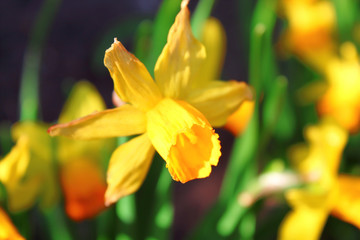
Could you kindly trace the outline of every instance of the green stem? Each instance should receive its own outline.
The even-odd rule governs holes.
[[[71,234],[70,233],[66,224],[65,218],[62,209],[58,206],[45,210],[43,213],[45,217],[47,224],[47,229],[48,227],[50,234],[51,232],[51,239],[54,240],[72,240]]]
[[[30,38],[29,44],[24,57],[24,62],[21,79],[20,96],[20,120],[30,120],[34,121],[38,118],[39,104],[39,76],[42,50],[53,19],[61,1],[59,0],[45,0],[35,22]]]
[[[262,55],[262,47],[264,35],[265,35],[266,27],[263,23],[257,23],[254,27],[252,32],[251,34],[250,55],[249,74],[249,82],[254,88],[257,95],[256,96],[257,103],[259,99],[261,92],[261,77],[259,69],[261,65]]]
[[[192,30],[194,35],[197,39],[200,39],[203,26],[205,22],[209,17],[211,13],[215,0],[200,0],[192,16],[191,21]]]
[[[149,236],[154,239],[169,239],[170,228],[171,228],[173,221],[173,216],[174,212],[173,205],[171,199],[171,184],[172,180],[170,176],[167,168],[163,167],[161,171],[160,175],[155,191],[154,211],[153,211],[151,219],[155,219],[151,223]]]

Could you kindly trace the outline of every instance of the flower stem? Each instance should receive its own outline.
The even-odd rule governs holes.
[[[194,36],[198,39],[200,38],[204,23],[209,17],[211,13],[215,0],[200,0],[192,16],[191,23],[192,29]]]
[[[33,27],[29,42],[24,58],[24,62],[21,79],[20,96],[20,120],[30,120],[34,121],[38,118],[39,104],[39,76],[42,50],[52,22],[61,0],[46,0],[42,6]]]

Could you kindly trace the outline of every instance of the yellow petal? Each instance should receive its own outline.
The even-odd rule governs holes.
[[[126,136],[145,132],[145,116],[143,112],[130,105],[124,105],[119,108],[111,109],[100,112],[94,113],[85,117],[67,123],[54,125],[48,129],[48,133],[52,136],[59,136],[57,135],[66,136],[75,139],[84,140],[104,138],[122,136]]]
[[[286,215],[283,221],[280,226],[278,237],[279,240],[316,240],[320,239],[323,227],[325,224],[328,215],[327,211],[308,208],[296,208]]]
[[[88,157],[92,159],[101,159],[104,153],[110,153],[115,148],[116,144],[116,139],[114,138],[103,139],[91,140],[76,140],[70,139],[66,137],[58,137],[57,142],[58,143],[57,148],[57,158],[61,165],[68,161],[71,161],[80,157]]]
[[[50,125],[38,122],[18,122],[13,125],[11,131],[14,142],[22,136],[26,136],[30,139],[29,144],[32,154],[40,158],[50,161],[52,157],[51,148],[52,145],[51,140],[46,131],[49,126]]]
[[[94,112],[101,111],[105,109],[105,104],[101,96],[97,90],[90,82],[84,81],[80,81],[74,86],[63,108],[59,118],[59,123],[63,123],[71,121],[78,118],[83,117]]]
[[[286,198],[290,206],[293,208],[285,218],[280,226],[279,235],[279,240],[287,240],[289,239],[300,240],[304,239],[315,240],[319,239],[329,213],[334,203],[334,196],[332,192],[314,192],[307,190],[292,189],[286,192]]]
[[[219,79],[222,68],[224,62],[226,47],[226,38],[225,31],[220,21],[215,18],[209,18],[205,23],[202,32],[200,40],[203,44],[206,50],[206,58],[202,65],[202,78],[199,79],[197,86],[204,86],[207,82],[215,79]],[[201,83],[200,80],[206,81]]]
[[[360,207],[360,178],[358,177],[347,175],[340,175],[338,179],[339,187],[339,193],[338,197],[331,214],[342,220],[350,223],[354,225],[360,229],[360,221],[359,217]]]
[[[25,240],[18,232],[14,225],[12,224],[11,220],[7,215],[4,210],[0,208],[0,239],[2,239],[7,240],[5,239],[12,240]]]
[[[105,66],[107,67],[114,82],[114,87],[121,100],[132,104],[136,107],[143,110],[149,109],[158,102],[161,97],[160,91],[145,67],[135,56],[128,52],[120,42],[115,39],[111,47],[106,51],[104,61]]]
[[[189,18],[190,13],[185,3],[183,5],[181,10],[178,14],[173,25],[170,30],[168,36],[167,43],[157,61],[155,68],[155,79],[165,97],[177,98],[181,99],[190,87],[198,81],[201,82],[202,72],[200,68],[206,56],[205,48],[199,41],[195,39],[192,33]]]
[[[254,101],[244,101],[236,111],[228,117],[226,124],[224,127],[230,131],[234,136],[237,136],[241,134],[246,128],[252,116],[254,111],[255,103]]]
[[[10,211],[13,212],[20,212],[28,209],[35,205],[37,199],[38,199],[40,191],[41,191],[41,187],[44,181],[39,177],[35,176],[20,183],[14,184],[7,187],[6,188],[7,193],[8,197],[8,206]]]
[[[76,83],[71,92],[59,117],[59,123],[68,122],[95,112],[101,111],[105,109],[105,104],[101,96],[94,86],[89,82],[85,81],[81,81]],[[115,146],[115,139],[86,140],[83,141],[79,140],[74,140],[64,137],[59,137],[57,143],[57,159],[63,164],[67,161],[69,161],[83,157],[89,157],[93,159],[100,159],[100,155],[103,154],[104,148],[110,148]]]
[[[31,158],[27,171],[25,181],[20,184],[20,183],[12,188],[13,194],[16,195],[16,199],[9,201],[15,205],[30,207],[34,203],[34,199],[39,196],[40,200],[40,206],[44,208],[51,206],[57,201],[59,196],[58,185],[56,178],[57,177],[53,163],[52,146],[52,140],[46,132],[48,126],[42,123],[28,122],[21,122],[15,124],[12,128],[12,134],[14,139],[18,139],[19,137],[24,135],[28,137],[29,139]],[[27,195],[27,197],[21,197],[23,193]],[[19,201],[17,205],[14,201]]]
[[[212,81],[207,85],[202,88],[193,91],[186,97],[186,101],[199,110],[206,118],[212,126],[217,127],[223,126],[226,122],[229,116],[237,110],[242,103],[246,100],[252,100],[253,96],[252,90],[247,84],[243,82],[231,81]]]
[[[220,143],[216,134],[204,116],[197,110],[185,102],[179,101],[175,101],[171,99],[163,99],[156,107],[147,113],[147,132],[151,141],[155,148],[162,157],[166,161],[168,169],[174,180],[184,183],[192,179],[208,177],[211,172],[212,165],[216,166],[221,155],[220,148]]]
[[[27,179],[23,181],[29,169],[30,157],[29,141],[28,137],[23,135],[19,139],[15,147],[11,151],[0,163],[0,180],[4,185],[6,189],[8,197],[8,201],[9,209],[14,212],[24,210],[29,208],[34,205],[37,196],[39,191],[40,182],[38,178],[33,178]]]
[[[0,181],[6,186],[11,184],[15,184],[21,180],[24,176],[28,167],[30,158],[29,141],[28,137],[24,136],[19,138],[16,144],[12,149],[10,153],[3,158],[0,162]]]
[[[337,175],[338,169],[342,154],[344,148],[348,138],[347,132],[342,128],[331,120],[329,119],[323,119],[320,125],[307,127],[305,134],[306,137],[310,143],[310,153],[307,161],[310,162],[320,161],[325,171],[333,175]]]
[[[133,193],[137,191],[143,182],[148,171],[155,151],[147,135],[148,134],[143,134],[119,146],[114,152],[111,157],[108,169],[107,178],[108,187],[105,194],[105,204],[107,206],[115,202],[122,197]]]
[[[60,177],[65,199],[65,206],[66,212],[70,218],[77,221],[82,220],[96,216],[99,212],[105,208],[104,197],[106,189],[105,177],[103,176],[99,165],[89,159],[80,158],[78,159],[74,159],[62,165],[60,171]]]

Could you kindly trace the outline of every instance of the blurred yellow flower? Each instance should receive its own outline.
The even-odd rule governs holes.
[[[59,181],[61,185],[65,199],[65,206],[67,214],[74,220],[80,220],[94,216],[100,211],[105,208],[104,199],[106,184],[100,161],[101,149],[111,147],[111,142],[105,140],[97,141],[76,141],[61,137],[54,140],[46,133],[49,125],[39,122],[18,122],[12,128],[12,137],[17,143],[10,153],[0,162],[0,181],[5,185],[8,195],[8,202],[10,211],[23,211],[33,206],[39,197],[42,208],[51,207],[59,199]],[[59,122],[68,121],[105,108],[105,104],[96,89],[89,82],[81,81],[75,85],[59,118]],[[60,182],[56,177],[60,176]],[[59,172],[55,171],[58,166]]]
[[[358,132],[360,125],[360,64],[358,54],[354,45],[348,42],[343,44],[340,49],[341,58],[332,58],[327,65],[325,75],[327,81],[328,87],[326,91],[317,104],[318,113],[322,116],[330,116],[336,120],[342,127],[353,133]]]
[[[230,115],[225,126],[224,127],[230,131],[234,136],[237,136],[241,134],[246,128],[250,121],[254,111],[255,106],[255,102],[253,101],[246,101],[231,115]]]
[[[299,189],[292,189],[286,192],[286,198],[292,209],[282,222],[279,232],[279,239],[300,239],[319,239],[327,218],[330,213],[339,218],[355,225],[360,228],[360,222],[357,215],[354,211],[360,208],[360,188],[355,186],[360,183],[360,178],[343,175],[338,175],[339,164],[342,156],[342,152],[346,144],[348,136],[345,130],[329,120],[325,120],[320,125],[308,127],[305,131],[305,136],[310,145],[301,144],[294,146],[290,151],[290,155],[296,168],[302,177],[307,183],[305,188]]]
[[[204,75],[202,76],[211,79],[219,79],[225,57],[226,45],[226,38],[225,31],[220,21],[215,18],[210,18],[205,22],[200,39],[203,44],[206,50],[206,58],[203,65],[206,69],[202,70]],[[251,118],[254,108],[254,101],[244,101],[235,112],[231,114],[228,118],[224,127],[236,136],[242,133],[246,127]]]
[[[18,232],[17,230],[12,223],[10,219],[2,208],[0,208],[0,239],[7,240],[25,240]]]
[[[313,66],[318,70],[322,71],[324,64],[335,52],[335,45],[334,35],[336,20],[336,16],[334,7],[330,1],[322,0],[282,0],[281,3],[284,15],[288,22],[288,26],[281,40],[281,45],[285,50],[294,54],[307,63]]]
[[[54,169],[52,165],[51,140],[46,133],[47,125],[39,123],[25,122],[15,124],[12,129],[12,136],[16,144],[8,155],[3,158],[0,162],[0,180],[4,185],[6,189],[8,198],[8,206],[10,211],[14,212],[26,210],[34,205],[40,195],[40,206],[44,208],[49,207],[58,199],[58,190],[55,177]]]
[[[61,186],[65,197],[65,209],[69,217],[77,221],[93,217],[105,208],[104,199],[106,188],[106,182],[104,174],[105,171],[101,163],[102,155],[105,150],[111,151],[116,142],[110,139],[106,140],[82,141],[60,137],[55,140],[57,140],[57,158],[59,162],[59,173]],[[88,82],[80,81],[74,87],[59,117],[59,124],[76,119],[97,111],[105,110],[105,104],[102,98],[94,86]]]
[[[252,98],[252,92],[246,84],[233,81],[226,82],[209,79],[204,66],[206,55],[205,47],[193,37],[189,21],[189,11],[187,7],[187,1],[183,1],[181,10],[169,32],[167,43],[158,59],[155,68],[155,83],[145,67],[137,58],[127,51],[117,39],[106,52],[104,62],[109,71],[114,82],[115,91],[122,101],[127,103],[118,108],[102,111],[68,123],[55,125],[48,130],[51,136],[62,135],[77,139],[91,139],[141,134],[116,149],[112,155],[108,169],[107,180],[108,186],[105,197],[107,206],[120,198],[136,191],[141,185],[146,175],[152,160],[155,150],[162,156],[173,179],[184,183],[190,180],[207,177],[211,172],[212,166],[216,166],[221,155],[218,137],[211,125],[216,126],[224,125],[229,115],[240,106],[243,101]]]

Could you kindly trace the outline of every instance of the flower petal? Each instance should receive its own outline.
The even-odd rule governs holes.
[[[135,56],[128,52],[120,42],[115,39],[114,42],[110,48],[106,50],[104,61],[105,66],[107,67],[114,82],[114,87],[121,100],[132,104],[136,107],[143,110],[149,109],[158,102],[161,97],[160,91],[145,67]]]
[[[24,181],[20,183],[20,182],[6,186],[6,189],[8,197],[8,207],[11,212],[18,212],[26,210],[34,206],[41,190],[42,183],[45,182],[38,176],[34,176],[31,178],[29,178]]]
[[[331,193],[324,192],[320,193],[316,193],[306,190],[293,189],[286,192],[286,198],[292,208],[293,208],[290,213],[286,215],[280,227],[279,234],[279,240],[286,240],[291,239],[298,240],[306,239],[313,240],[317,240],[320,236],[328,215],[334,203]]]
[[[320,239],[321,233],[326,221],[328,215],[327,211],[308,208],[298,208],[291,211],[284,219],[280,226],[278,239],[281,240],[305,240],[303,239],[310,240],[315,240]]]
[[[255,102],[253,101],[244,101],[236,111],[228,117],[227,121],[224,127],[230,131],[234,136],[237,136],[241,134],[246,128],[253,114],[255,106]]]
[[[183,5],[181,10],[178,14],[173,25],[170,30],[168,36],[167,43],[157,61],[155,68],[155,79],[165,97],[179,98],[180,100],[187,91],[194,84],[202,78],[202,73],[200,68],[206,56],[205,48],[199,41],[195,39],[192,33],[189,18],[190,13],[185,3]]]
[[[111,157],[108,169],[107,178],[108,187],[105,194],[105,205],[108,206],[124,196],[129,195],[137,191],[143,182],[148,171],[155,151],[147,135],[148,134],[143,134],[119,146],[114,152]]]
[[[163,99],[156,107],[147,113],[147,132],[152,143],[156,149],[166,162],[170,173],[174,180],[184,183],[190,180],[207,177],[211,173],[212,165],[216,166],[221,155],[220,148],[220,143],[216,134],[204,116],[198,111],[187,103],[170,99]]]
[[[350,223],[354,225],[360,229],[360,221],[359,217],[360,207],[360,178],[348,175],[340,175],[338,179],[339,188],[339,192],[338,197],[331,214],[342,220]]]
[[[25,240],[19,233],[13,224],[12,225],[11,219],[10,219],[2,208],[0,208],[0,239],[22,240]]]
[[[203,62],[201,70],[198,71],[202,73],[202,77],[196,82],[196,86],[204,86],[210,81],[215,79],[219,79],[222,69],[225,57],[226,45],[226,38],[225,31],[221,23],[218,19],[211,17],[205,23],[203,27],[202,32],[200,39],[204,46],[206,50],[206,58]],[[203,82],[199,81],[202,80]]]
[[[348,137],[348,133],[342,128],[330,119],[323,119],[320,125],[315,126],[311,126],[307,127],[305,131],[305,135],[307,139],[310,143],[310,150],[308,158],[303,162],[310,166],[313,165],[315,169],[315,162],[320,162],[319,164],[324,169],[320,169],[326,174],[333,175],[337,176],[338,169],[342,154],[342,152],[347,142]]]
[[[15,184],[21,180],[24,176],[26,172],[30,160],[29,141],[28,137],[22,135],[15,145],[12,149],[10,153],[3,158],[0,162],[0,181],[6,186],[11,184]]]
[[[106,189],[105,179],[101,172],[101,168],[93,160],[81,158],[63,164],[60,170],[60,177],[65,199],[65,206],[68,216],[72,219],[78,221],[93,217],[105,208],[104,201],[104,196]]]
[[[84,140],[104,138],[122,136],[126,136],[145,132],[145,116],[143,112],[130,105],[124,105],[118,108],[111,109],[95,113],[79,119],[67,123],[54,125],[48,129],[48,133],[52,136],[59,136],[57,135],[66,136],[75,139]]]
[[[52,157],[51,148],[52,145],[50,136],[45,132],[50,125],[38,122],[17,122],[12,126],[11,130],[12,138],[16,141],[22,136],[26,136],[32,141],[29,141],[29,147],[32,153],[38,157],[46,160],[50,162]]]
[[[81,81],[76,83],[71,92],[59,117],[59,123],[65,123],[98,111],[101,111],[105,109],[105,104],[101,96],[95,87],[89,82],[85,81]],[[57,158],[62,165],[67,161],[71,161],[75,159],[86,157],[93,159],[100,159],[102,153],[105,148],[109,149],[115,146],[115,139],[109,139],[87,140],[83,141],[79,140],[74,140],[64,137],[57,137]]]
[[[85,81],[81,81],[76,83],[71,92],[63,108],[59,118],[59,123],[63,123],[71,121],[78,118],[83,117],[94,112],[101,111],[105,109],[105,104],[101,96],[97,90],[90,82]]]
[[[228,117],[234,112],[238,109],[242,102],[246,100],[252,100],[253,96],[253,92],[251,88],[244,82],[231,81],[213,81],[204,87],[193,91],[186,97],[186,101],[199,110],[208,120],[212,126],[217,127],[223,126],[226,122]]]

